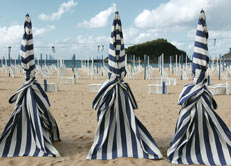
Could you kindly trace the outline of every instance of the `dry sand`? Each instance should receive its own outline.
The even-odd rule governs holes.
[[[136,159],[130,158],[122,158],[106,161],[97,160],[89,161],[85,159],[92,144],[97,123],[96,118],[97,112],[91,109],[93,100],[96,94],[88,92],[88,84],[95,83],[99,83],[104,81],[104,79],[98,80],[91,80],[85,73],[81,72],[82,76],[82,80],[77,80],[77,84],[73,85],[63,85],[58,81],[56,73],[51,79],[48,79],[48,82],[59,82],[59,92],[47,92],[51,105],[50,109],[58,124],[60,131],[62,141],[54,143],[55,147],[60,151],[62,157],[57,158],[47,157],[27,157],[5,158],[0,158],[0,166],[54,166],[71,166],[83,166],[114,165],[118,166],[122,165],[131,166],[129,165],[146,166],[152,165],[161,166],[165,166],[170,165],[166,157],[168,146],[174,133],[175,126],[180,108],[177,104],[178,97],[184,85],[192,82],[192,80],[184,81],[177,80],[177,85],[168,87],[169,95],[147,94],[147,84],[155,83],[155,80],[143,80],[143,73],[141,73],[135,77],[135,80],[127,80],[133,92],[138,104],[139,109],[134,111],[137,116],[149,131],[155,140],[165,158],[158,160]],[[17,74],[15,78],[9,78],[0,68],[0,132],[1,134],[13,110],[14,106],[9,104],[8,100],[15,91],[23,85],[23,76]],[[218,104],[218,108],[217,112],[229,127],[231,123],[231,100],[231,96],[224,95],[214,96]],[[225,83],[225,81],[218,81],[216,77],[211,80],[212,83]],[[153,77],[159,77],[159,73],[156,69]],[[39,82],[42,83],[41,76],[37,76]],[[70,69],[68,74],[71,74]]]

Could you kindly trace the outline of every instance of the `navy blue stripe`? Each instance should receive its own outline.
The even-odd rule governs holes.
[[[112,152],[112,158],[117,158],[118,154],[117,156],[117,140],[116,142],[117,138],[117,123],[115,123],[115,128],[113,141]],[[112,108],[114,108],[115,104],[114,106],[114,103]]]
[[[44,152],[44,147],[42,145],[42,136],[39,128],[40,124],[39,126],[39,121],[38,116],[39,118],[38,111],[35,99],[34,98],[35,95],[33,90],[30,86],[30,92],[33,110],[34,118],[35,126],[35,130],[37,131],[35,131],[41,146],[41,148]]]
[[[8,157],[7,156],[9,152],[10,146],[12,141],[12,137],[14,132],[13,131],[15,129],[16,125],[15,122],[12,126],[12,131],[11,130],[7,138],[6,139],[6,140],[3,152],[2,156],[4,157]]]
[[[27,72],[29,72],[35,69],[35,64],[32,65],[28,68],[30,69],[23,69]]]
[[[218,137],[216,129],[214,125],[211,125],[212,130],[214,134],[215,141],[217,150],[217,154],[218,154],[221,165],[227,165],[226,161],[225,160],[223,151],[219,137]],[[211,118],[209,116],[208,119],[209,117],[209,122],[210,124],[214,124]]]
[[[199,130],[201,130],[198,125],[200,123],[198,119],[198,116],[199,112],[197,106],[199,105],[197,104],[199,103],[195,104],[195,113],[196,111],[195,116],[195,124],[194,122],[195,126],[195,151],[197,160],[200,164],[204,164],[203,160],[202,159],[200,148],[200,142],[201,144],[200,139]],[[204,144],[204,142],[201,143]]]
[[[128,103],[129,99],[127,93],[125,93],[125,102],[127,117],[129,122],[129,126],[131,133],[132,148],[133,156],[134,157],[138,158],[138,155],[137,142],[135,138],[136,138],[135,134],[132,128],[131,119],[131,112],[129,102]]]
[[[202,43],[197,41],[195,41],[194,46],[208,51],[208,49],[207,44]]]
[[[104,125],[100,125],[99,136],[99,138],[97,144],[96,144],[92,154],[92,159],[96,159],[96,156],[97,152],[100,148],[101,143],[102,143],[104,132]],[[105,116],[103,116],[101,123],[101,124],[105,124]]]
[[[14,156],[18,156],[18,155],[20,151],[21,146],[22,134],[22,112],[21,110],[17,117],[17,120],[15,122],[17,125],[17,135],[16,139],[17,137],[16,141],[16,145],[14,153]]]
[[[198,24],[204,26],[202,27],[206,26],[206,24],[205,20],[201,18],[201,19],[198,20]]]
[[[179,123],[178,127],[179,125],[180,127],[185,119],[186,118],[190,115],[191,111],[193,108],[194,107],[191,108],[187,111],[186,112],[179,120],[178,124]]]
[[[38,156],[39,152],[40,154],[40,150],[36,145],[36,147],[35,151],[33,155],[34,157]]]
[[[186,159],[189,165],[190,164],[194,164],[191,157],[191,148],[195,148],[196,147],[192,147],[192,143],[193,137],[190,137],[190,138],[186,144]],[[192,129],[193,126],[191,124],[190,129],[191,127],[191,133],[192,131],[195,135],[194,131],[195,133],[195,129],[193,132]]]
[[[209,62],[209,57],[206,55],[205,55],[198,53],[194,52],[193,55],[193,57],[203,60],[205,60],[208,64]]]
[[[118,112],[119,110],[120,124],[121,136],[122,152],[123,157],[128,157],[127,150],[126,132],[124,121],[124,116],[123,114],[124,108],[122,108],[122,103],[121,99],[120,90],[121,89],[120,85],[117,84],[116,86],[118,86],[118,94],[117,92],[118,96],[118,105],[119,109]]]
[[[33,35],[31,34],[27,35],[29,34],[24,34],[23,36],[23,40],[29,40],[33,39]]]
[[[119,35],[121,39],[123,38],[123,34],[122,31],[121,31],[117,29],[115,29],[115,30],[111,32],[111,38],[116,38],[117,35]]]
[[[32,129],[30,121],[31,123],[31,121],[28,110],[27,109],[26,102],[27,96],[25,95],[24,103],[23,103],[25,107],[25,112],[27,120],[27,130],[26,134],[27,132],[26,143],[25,154],[24,152],[25,156],[28,156],[30,152],[32,140],[31,139],[31,133]]]
[[[49,106],[51,106],[47,95],[41,86],[36,80],[34,83],[34,85],[36,85],[42,95],[46,100],[46,102],[47,102]]]
[[[121,25],[121,20],[117,19],[113,20],[112,26],[113,25],[114,26],[118,25],[121,26],[122,24]]]
[[[125,72],[125,67],[123,67],[119,69],[117,69],[109,65],[108,67],[111,72],[117,74],[119,74],[123,72],[124,70]]]
[[[203,38],[208,38],[208,34],[202,31],[198,30],[197,29],[196,36],[205,37]]]
[[[111,44],[110,42],[109,47],[111,50],[115,50],[116,46],[116,44],[120,45],[120,51],[123,51],[124,49],[124,45],[123,43],[122,45],[120,40],[117,40],[115,45],[115,43]]]
[[[129,84],[124,82],[124,85],[126,85],[126,88],[129,99],[130,100],[133,107],[133,109],[137,109],[138,107],[137,103],[133,94],[131,90],[129,85],[127,85]]]
[[[109,60],[110,60],[116,63],[119,62],[120,63],[125,61],[125,56],[120,57],[120,55],[118,60],[117,62],[116,57],[109,54],[108,56]]]
[[[210,165],[216,165],[213,158],[212,150],[210,144],[209,138],[209,134],[207,125],[207,121],[204,113],[202,114],[203,126],[203,132],[205,145],[206,149],[206,153],[208,157],[208,162],[209,160]],[[206,112],[204,112],[208,115],[206,116],[209,116]],[[204,98],[204,95],[203,96]]]
[[[26,46],[22,45],[21,46],[21,51],[23,51],[24,52],[33,50],[33,44],[29,45],[24,45]]]
[[[206,71],[207,70],[207,66],[203,66],[198,64],[192,63],[192,70],[195,71],[195,69],[199,69],[203,71]]]
[[[26,64],[32,60],[34,59],[34,55],[29,55],[28,57],[24,58],[21,56],[21,62],[25,64]]]

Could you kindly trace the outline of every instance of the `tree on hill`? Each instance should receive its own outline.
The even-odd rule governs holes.
[[[185,51],[177,49],[174,45],[168,42],[167,40],[163,39],[156,39],[158,40],[149,41],[144,43],[131,46],[126,49],[126,53],[128,57],[128,59],[132,59],[131,58],[134,54],[136,57],[140,57],[141,60],[143,60],[145,54],[146,55],[150,57],[150,63],[156,63],[158,62],[158,58],[163,52],[164,56],[164,60],[165,62],[169,62],[170,58],[168,57],[172,56],[174,57],[173,60],[174,63],[175,61],[175,55],[180,56],[182,55],[184,56],[184,60],[185,62],[186,53]],[[179,57],[178,58],[178,63],[179,61]]]

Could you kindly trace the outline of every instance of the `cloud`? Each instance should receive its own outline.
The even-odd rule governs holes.
[[[171,0],[166,3],[162,3],[156,8],[152,10],[148,10],[146,9],[137,16],[134,21],[136,27],[143,28],[160,28],[172,26],[173,27],[176,25],[181,25],[185,26],[189,24],[190,25],[194,25],[194,21],[198,19],[199,12],[202,8],[209,13],[213,11],[218,8],[221,9],[221,7],[228,5],[231,3],[227,0],[195,0],[191,1],[185,0]],[[221,15],[224,12],[220,12]]]
[[[137,44],[148,41],[154,40],[159,36],[158,32],[152,29],[145,30],[141,30],[137,28],[133,27],[129,27],[131,28],[125,28],[123,32],[125,45],[130,45]]]
[[[11,46],[15,45],[19,45],[21,41],[24,30],[24,27],[21,25],[12,25],[10,26],[6,26],[0,27],[0,45],[3,46],[7,46],[11,45]],[[51,25],[48,25],[50,26],[40,28],[34,27],[33,28],[33,35],[35,36],[39,36],[50,31],[55,29],[55,26]]]
[[[231,24],[230,20],[231,0],[195,0],[191,1],[185,0],[170,0],[165,3],[163,3],[156,7],[151,10],[145,9],[135,17],[134,22],[135,27],[142,30],[146,32],[150,30],[156,31],[160,37],[165,36],[178,48],[186,51],[189,56],[191,56],[193,52],[194,38],[195,40],[197,22],[199,15],[199,13],[202,8],[205,10],[208,28],[209,34],[209,40],[208,44],[209,50],[209,54],[213,57],[228,52],[229,45],[231,36]],[[214,47],[214,38],[218,39]],[[146,37],[148,38],[148,34]]]
[[[74,0],[70,0],[67,2],[62,3],[58,9],[58,11],[53,13],[49,15],[45,14],[44,13],[40,14],[38,18],[41,20],[48,21],[46,20],[51,20],[51,21],[60,19],[61,16],[66,12],[67,12],[77,5],[77,1],[76,3]]]
[[[0,45],[2,45],[6,46],[15,44],[19,42],[20,41],[18,40],[22,38],[23,30],[23,26],[19,25],[14,25],[7,27],[8,26],[0,27]]]
[[[99,12],[96,16],[91,18],[91,19],[87,21],[88,20],[84,20],[82,23],[78,23],[77,26],[81,27],[92,28],[100,28],[104,27],[108,25],[108,19],[111,15],[112,13],[116,11],[116,4],[113,4],[112,6],[105,10]]]
[[[45,28],[33,28],[34,30],[33,36],[34,34],[34,36],[38,36],[43,34],[47,32],[55,29],[56,27],[54,25],[50,25]]]

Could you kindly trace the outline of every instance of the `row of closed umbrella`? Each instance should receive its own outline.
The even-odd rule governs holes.
[[[228,128],[222,120],[214,110],[217,106],[215,101],[206,86],[206,72],[209,60],[207,43],[208,37],[208,33],[204,11],[202,10],[199,17],[194,47],[192,70],[194,77],[193,83],[184,87],[179,98],[179,104],[182,106],[176,126],[175,134],[170,144],[167,155],[170,163],[177,164],[194,164],[217,165],[224,165],[231,164],[231,134]],[[96,96],[93,102],[93,109],[98,110],[97,117],[98,125],[97,125],[95,138],[88,154],[87,159],[99,159],[106,160],[121,157],[128,157],[152,159],[160,159],[163,157],[156,143],[151,135],[145,127],[134,114],[134,109],[138,108],[135,98],[128,84],[123,80],[126,75],[125,62],[125,52],[121,21],[118,12],[115,12],[112,28],[108,59],[109,77],[102,86]],[[54,118],[49,110],[50,103],[46,94],[37,81],[35,77],[35,67],[33,45],[32,24],[28,13],[25,18],[23,39],[21,46],[21,56],[22,66],[25,72],[25,83],[9,100],[10,104],[15,102],[15,108],[0,138],[0,157],[33,156],[59,156],[59,153],[53,145],[52,141],[60,141],[58,127]]]

